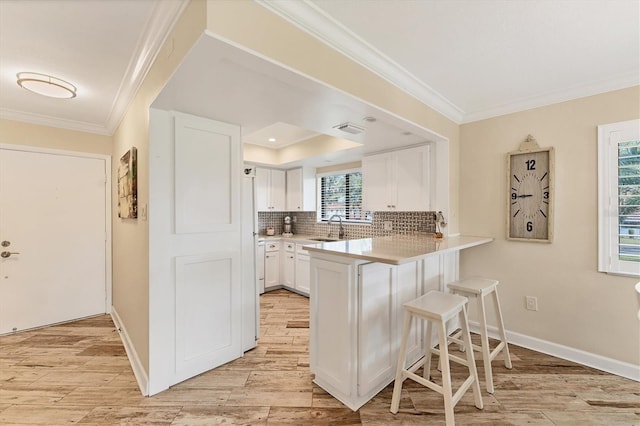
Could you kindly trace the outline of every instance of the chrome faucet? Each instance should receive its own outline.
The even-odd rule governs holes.
[[[343,239],[344,237],[344,229],[342,223],[342,218],[340,215],[334,214],[328,219],[329,231],[328,238],[331,238],[332,231],[331,226],[333,219],[337,217],[339,220],[339,239]]]

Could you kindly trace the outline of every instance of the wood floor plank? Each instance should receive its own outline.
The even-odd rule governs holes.
[[[311,407],[312,399],[312,393],[311,389],[307,390],[290,390],[282,389],[278,391],[249,388],[243,388],[239,389],[234,389],[231,393],[226,404],[228,406],[260,406],[299,407]]]
[[[154,426],[162,426],[172,424],[181,411],[182,407],[150,407],[108,406],[106,407],[95,407],[77,423],[85,425],[101,425],[124,424]]]
[[[258,407],[233,407],[226,406],[222,407],[187,407],[182,410],[173,422],[171,426],[220,425],[266,425],[269,414],[270,407],[266,406]]]
[[[327,425],[361,425],[360,414],[345,407],[339,408],[305,408],[283,407],[271,407],[267,424],[270,425],[312,425],[316,424]]]
[[[10,423],[26,425],[56,425],[77,423],[92,410],[87,407],[57,406],[51,405],[45,405],[36,410],[30,405],[14,405],[0,412],[0,424]]]

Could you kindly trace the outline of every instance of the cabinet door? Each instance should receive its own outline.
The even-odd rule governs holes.
[[[267,252],[265,255],[265,287],[267,288],[275,286],[280,285],[280,263],[279,258],[280,260],[279,252]]]
[[[308,295],[310,291],[310,260],[309,256],[298,255],[296,260],[295,275],[295,289]]]
[[[299,168],[286,171],[286,191],[287,211],[302,211],[303,207],[302,192],[302,169]]]
[[[421,146],[414,148],[401,150],[394,153],[396,166],[395,175],[396,179],[395,186],[396,201],[395,203],[397,211],[429,211],[429,146]]]
[[[287,252],[284,254],[283,267],[283,271],[282,284],[287,287],[294,288],[295,268],[295,258],[293,253]]]
[[[392,176],[392,163],[390,154],[378,154],[365,157],[362,160],[363,198],[365,210],[370,211],[384,211],[393,210],[392,206],[394,203],[390,198],[389,184]]]
[[[396,304],[397,312],[396,316],[397,320],[397,328],[395,342],[396,348],[396,352],[399,352],[403,328],[404,314],[402,305],[421,296],[423,292],[421,273],[422,260],[417,262],[407,263],[397,266],[397,297]],[[423,352],[422,345],[423,320],[413,319],[407,342],[406,365],[411,365],[420,358]],[[397,358],[393,363],[397,363]]]
[[[360,396],[366,395],[377,387],[383,382],[387,383],[392,380],[395,374],[397,351],[396,290],[395,273],[397,268],[391,265],[376,263],[368,263],[360,266],[359,298],[358,363],[358,380],[359,388],[358,392]]]
[[[256,185],[256,207],[258,211],[266,211],[270,210],[269,199],[270,175],[270,169],[256,168],[256,177],[255,181]]]
[[[279,211],[286,211],[285,196],[285,191],[286,173],[282,170],[271,170],[270,191],[269,195],[270,205],[272,208],[272,210]]]

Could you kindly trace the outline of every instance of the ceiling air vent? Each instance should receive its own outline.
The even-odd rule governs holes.
[[[344,122],[346,123],[343,123],[333,127],[335,129],[343,131],[348,133],[355,134],[359,134],[364,132],[366,130],[363,128],[348,122]]]

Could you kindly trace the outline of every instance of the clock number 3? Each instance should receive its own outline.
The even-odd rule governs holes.
[[[536,170],[535,166],[536,162],[535,158],[530,160],[528,160],[524,163],[526,163],[527,170]]]

